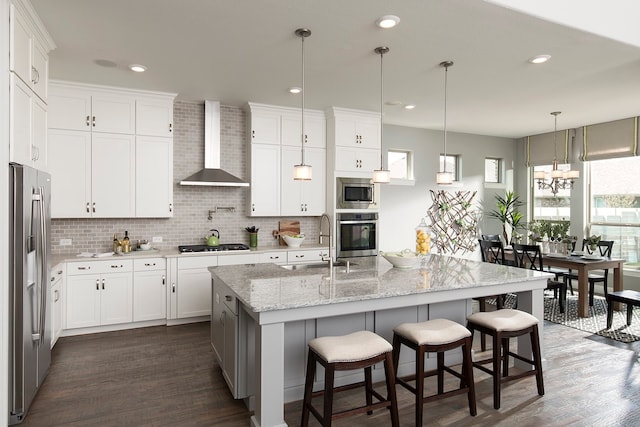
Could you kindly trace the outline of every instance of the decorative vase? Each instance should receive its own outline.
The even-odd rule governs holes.
[[[252,248],[256,248],[258,245],[258,233],[249,233],[249,247]]]

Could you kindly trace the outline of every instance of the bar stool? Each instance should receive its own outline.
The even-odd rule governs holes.
[[[423,403],[438,400],[460,394],[467,393],[469,408],[471,416],[477,415],[471,351],[472,343],[472,334],[467,328],[455,322],[445,319],[434,319],[418,323],[404,323],[394,328],[393,349],[393,357],[396,376],[401,346],[405,345],[416,352],[415,374],[396,378],[396,382],[415,395],[415,426],[422,426],[423,414]],[[444,365],[444,351],[462,347],[463,361],[461,372],[459,373]],[[424,378],[437,375],[438,393],[424,397]],[[460,388],[444,392],[444,375],[445,371],[460,379]],[[424,359],[427,352],[437,353],[437,369],[424,372]],[[415,381],[415,387],[410,385],[411,381]]]
[[[301,426],[308,426],[310,411],[324,427],[331,426],[332,420],[366,412],[370,415],[374,409],[389,408],[391,413],[391,423],[393,427],[397,427],[399,423],[392,355],[392,345],[383,338],[370,331],[361,331],[342,336],[330,336],[313,339],[308,344],[309,348]],[[333,397],[335,393],[359,387],[364,385],[366,395],[366,405],[351,409],[333,413]],[[334,387],[334,371],[364,369],[365,381],[338,387]],[[380,362],[384,362],[387,393],[386,399],[373,389],[371,367]],[[316,362],[325,368],[325,379],[324,390],[313,392],[313,382],[316,370]],[[324,405],[322,415],[312,404],[312,397],[324,396]],[[374,395],[378,401],[373,403]]]
[[[493,385],[494,409],[500,409],[500,391],[502,383],[534,375],[536,376],[537,389],[540,396],[544,395],[543,377],[542,370],[538,328],[538,319],[528,313],[519,310],[509,309],[504,309],[496,311],[475,313],[467,317],[467,326],[471,332],[472,337],[475,330],[493,337],[493,357],[474,362],[473,366],[493,376]],[[530,334],[533,359],[530,360],[509,350],[509,339],[520,336]],[[533,369],[516,374],[510,376],[508,371],[509,355],[531,365]],[[482,364],[492,363],[493,367],[489,369]],[[500,364],[502,360],[502,374]]]

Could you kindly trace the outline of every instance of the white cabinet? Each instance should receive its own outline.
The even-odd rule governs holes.
[[[15,75],[11,73],[10,78],[11,83],[10,92],[10,142],[10,159],[15,162],[47,171],[47,106],[24,82]]]
[[[328,248],[321,248],[317,249],[295,250],[289,250],[287,253],[287,264],[305,263],[322,262],[322,257],[328,257],[329,253]]]
[[[173,139],[164,137],[142,136],[137,136],[135,146],[135,205],[136,217],[173,217]]]
[[[293,165],[300,163],[301,155],[300,147],[282,146],[281,151],[282,166],[281,181],[281,215],[302,216],[320,216],[325,210],[325,192],[326,150],[322,148],[305,148],[305,163],[312,165],[313,179],[309,181],[300,181],[292,179],[293,173]]]
[[[372,171],[380,168],[380,145],[381,141],[380,128],[380,118],[378,113],[334,107],[328,111],[327,128],[327,134],[330,156],[328,160],[329,169],[335,172],[336,176],[346,176],[361,177],[370,176]],[[333,177],[329,177],[328,182],[333,182]]]
[[[264,252],[260,255],[260,259],[259,263],[264,263],[287,264],[287,251],[273,251],[271,252]]]
[[[313,167],[313,180],[303,183],[293,180],[293,166],[301,163],[301,148],[302,121],[300,109],[278,107],[260,104],[249,103],[250,160],[251,178],[251,197],[249,211],[249,216],[320,216],[325,210],[326,186],[326,123],[323,112],[305,110],[305,163]]]
[[[28,87],[39,97],[46,102],[47,98],[48,70],[48,53],[54,45],[47,32],[36,24],[40,19],[32,15],[33,11],[27,11],[25,2],[17,1],[10,5],[10,41],[9,60],[10,70],[29,86]]]
[[[232,265],[253,264],[260,263],[261,258],[260,254],[256,253],[234,253],[232,254],[226,253],[218,255],[218,266]]]
[[[64,276],[65,265],[63,263],[54,267],[51,271],[51,302],[50,306],[51,328],[51,349],[55,345],[63,330],[63,296],[62,292],[64,287]]]
[[[133,322],[166,319],[166,262],[164,258],[142,258],[134,260],[133,306]]]
[[[52,188],[52,218],[90,218],[171,217],[173,213],[173,161],[172,116],[174,95],[129,90],[67,82],[52,82],[51,89],[48,122],[49,126],[48,141],[49,166],[54,184]],[[135,135],[138,127],[142,135]]]
[[[66,306],[66,328],[70,329],[77,328],[91,327],[132,322],[132,305],[133,265],[132,260],[113,260],[107,261],[72,262],[67,264],[67,275],[65,296]]]
[[[198,256],[189,256],[183,258],[179,258],[177,264],[178,269],[177,274],[177,279],[172,289],[172,298],[175,298],[176,317],[178,319],[211,315],[211,273],[206,269],[210,266],[217,266],[218,261],[218,257],[214,255]]]
[[[251,167],[250,206],[250,216],[280,216],[280,153],[281,149],[279,145],[261,144],[252,144],[251,147],[250,169]]]
[[[335,118],[335,144],[340,146],[376,149],[380,149],[380,117],[369,113],[349,111],[334,108]]]
[[[342,147],[339,146],[335,148],[335,171],[347,171],[372,173],[372,171],[380,168],[380,151],[378,150],[365,149]]]

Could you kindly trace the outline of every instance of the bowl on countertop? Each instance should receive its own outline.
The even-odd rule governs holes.
[[[139,246],[139,250],[144,251],[151,250],[152,248],[150,243],[141,243]]]
[[[304,242],[305,238],[305,236],[301,234],[297,235],[282,235],[282,237],[286,244],[290,247],[300,247],[303,242]]]
[[[392,264],[394,268],[412,268],[419,262],[420,258],[418,254],[408,249],[406,249],[400,252],[379,252],[386,260]]]

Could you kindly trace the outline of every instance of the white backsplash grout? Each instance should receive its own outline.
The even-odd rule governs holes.
[[[179,244],[195,244],[204,243],[204,238],[212,228],[219,230],[221,243],[249,243],[249,237],[244,227],[254,225],[260,229],[258,237],[259,246],[278,245],[278,241],[271,236],[272,230],[278,229],[278,221],[282,219],[300,220],[301,230],[310,242],[318,240],[318,217],[250,217],[246,215],[248,208],[249,188],[180,186],[176,183],[204,167],[204,107],[202,103],[174,102],[174,214],[172,218],[158,219],[154,218],[110,219],[52,219],[52,254],[65,255],[83,252],[103,252],[111,250],[114,232],[121,239],[126,229],[131,239],[146,239],[150,241],[154,236],[162,237],[163,243],[153,243],[153,247],[164,249],[176,248]],[[221,106],[221,164],[223,169],[245,180],[249,181],[248,160],[248,144],[246,135],[246,112],[239,107]],[[213,213],[213,220],[208,220],[209,211],[217,207],[234,207],[236,212],[220,211]],[[60,239],[72,239],[72,246],[60,246]]]

